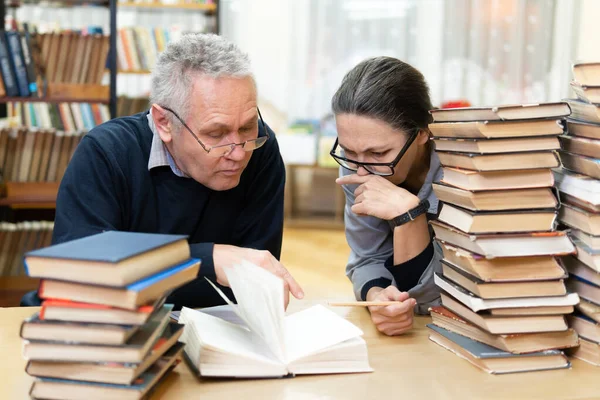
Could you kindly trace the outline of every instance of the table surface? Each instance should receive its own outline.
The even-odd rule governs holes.
[[[572,369],[504,375],[491,375],[480,370],[464,360],[428,340],[428,330],[424,325],[431,321],[429,317],[415,317],[415,327],[410,333],[396,337],[387,337],[378,333],[371,323],[366,308],[344,308],[334,308],[334,310],[362,328],[368,345],[370,363],[375,371],[371,373],[334,375],[300,376],[288,379],[232,380],[202,379],[193,375],[186,363],[182,362],[160,385],[153,394],[152,399],[234,399],[238,397],[245,399],[365,399],[393,397],[407,399],[417,398],[430,399],[501,399],[585,399],[600,398],[599,369],[579,360],[572,360]],[[33,314],[37,308],[0,308],[0,384],[3,390],[2,399],[26,399],[33,379],[24,372],[25,362],[21,354],[22,345],[19,336],[19,328],[23,319]],[[311,305],[325,302],[320,298],[292,302],[288,311],[293,312]]]

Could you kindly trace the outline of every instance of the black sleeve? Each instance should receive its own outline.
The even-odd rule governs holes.
[[[411,289],[417,285],[421,276],[427,268],[434,256],[434,249],[433,242],[430,242],[428,246],[417,256],[398,265],[393,265],[393,255],[386,261],[385,266],[392,274],[399,290],[405,292]]]
[[[239,243],[239,246],[244,247],[270,251],[276,259],[280,259],[283,232],[284,194],[286,177],[285,168],[274,133],[269,129],[270,137],[259,157],[254,164],[245,205],[236,223],[233,234],[234,243]]]

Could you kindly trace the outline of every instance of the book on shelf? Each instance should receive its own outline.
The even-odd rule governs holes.
[[[23,264],[23,257],[24,252],[47,246],[51,243],[52,236],[53,222],[49,221],[23,221],[18,223],[4,222],[0,222],[0,276],[16,276],[25,275],[25,270]]]
[[[185,353],[190,365],[203,376],[244,377],[280,377],[292,374],[312,374],[366,372],[372,371],[368,361],[367,347],[359,328],[321,305],[314,306],[290,315],[284,316],[283,281],[271,273],[249,263],[244,262],[224,270],[238,303],[234,305],[219,289],[215,288],[245,324],[239,325],[214,316],[183,307],[178,321],[186,324],[181,341],[186,344]]]
[[[578,334],[572,329],[568,329],[564,331],[494,335],[464,319],[443,306],[437,306],[429,309],[432,319],[433,324],[447,330],[510,353],[517,354],[536,352],[554,349],[561,349],[575,347],[578,343]]]
[[[568,116],[571,112],[569,105],[564,102],[555,102],[553,103],[519,104],[513,105],[504,105],[492,107],[466,107],[442,109],[430,110],[434,123],[444,122],[492,121],[540,119],[549,118],[558,118]]]
[[[500,374],[570,368],[570,363],[562,351],[558,350],[548,350],[540,352],[523,354],[514,354],[503,351],[488,345],[457,334],[433,324],[426,325],[431,331],[429,337],[430,340],[455,354],[488,373],[495,374]]]
[[[540,136],[542,137],[505,139],[476,139],[454,138],[437,138],[433,140],[436,151],[482,154],[501,154],[518,152],[539,151],[550,151],[557,150],[561,148],[559,140],[556,136]]]

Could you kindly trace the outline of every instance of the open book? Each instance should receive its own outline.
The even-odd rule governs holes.
[[[298,374],[309,374],[370,372],[366,343],[362,337],[363,332],[356,326],[321,305],[314,306],[299,312],[285,316],[284,307],[284,286],[282,280],[269,272],[250,263],[245,262],[225,270],[227,277],[238,303],[234,304],[215,286],[215,288],[239,318],[238,324],[231,318],[222,318],[184,307],[180,314],[179,323],[186,325],[180,341],[186,343],[185,353],[189,361],[202,376],[239,377],[279,377]]]

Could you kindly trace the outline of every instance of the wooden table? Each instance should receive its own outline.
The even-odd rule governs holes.
[[[288,379],[248,380],[229,380],[201,379],[193,376],[185,363],[181,363],[157,389],[152,398],[157,399],[306,399],[371,399],[375,398],[430,399],[498,399],[502,398],[519,399],[583,399],[600,398],[599,369],[578,360],[573,360],[571,369],[564,370],[505,375],[489,375],[428,340],[428,332],[424,325],[431,320],[427,317],[417,317],[414,330],[406,335],[392,338],[381,335],[373,328],[366,310],[361,308],[336,308],[335,310],[363,329],[368,344],[370,363],[376,372],[363,374],[304,376]],[[26,399],[32,380],[24,371],[25,363],[21,355],[21,341],[18,335],[21,320],[38,310],[34,308],[0,308],[0,385],[3,399]],[[297,310],[320,301],[305,300],[292,302],[289,310]]]

